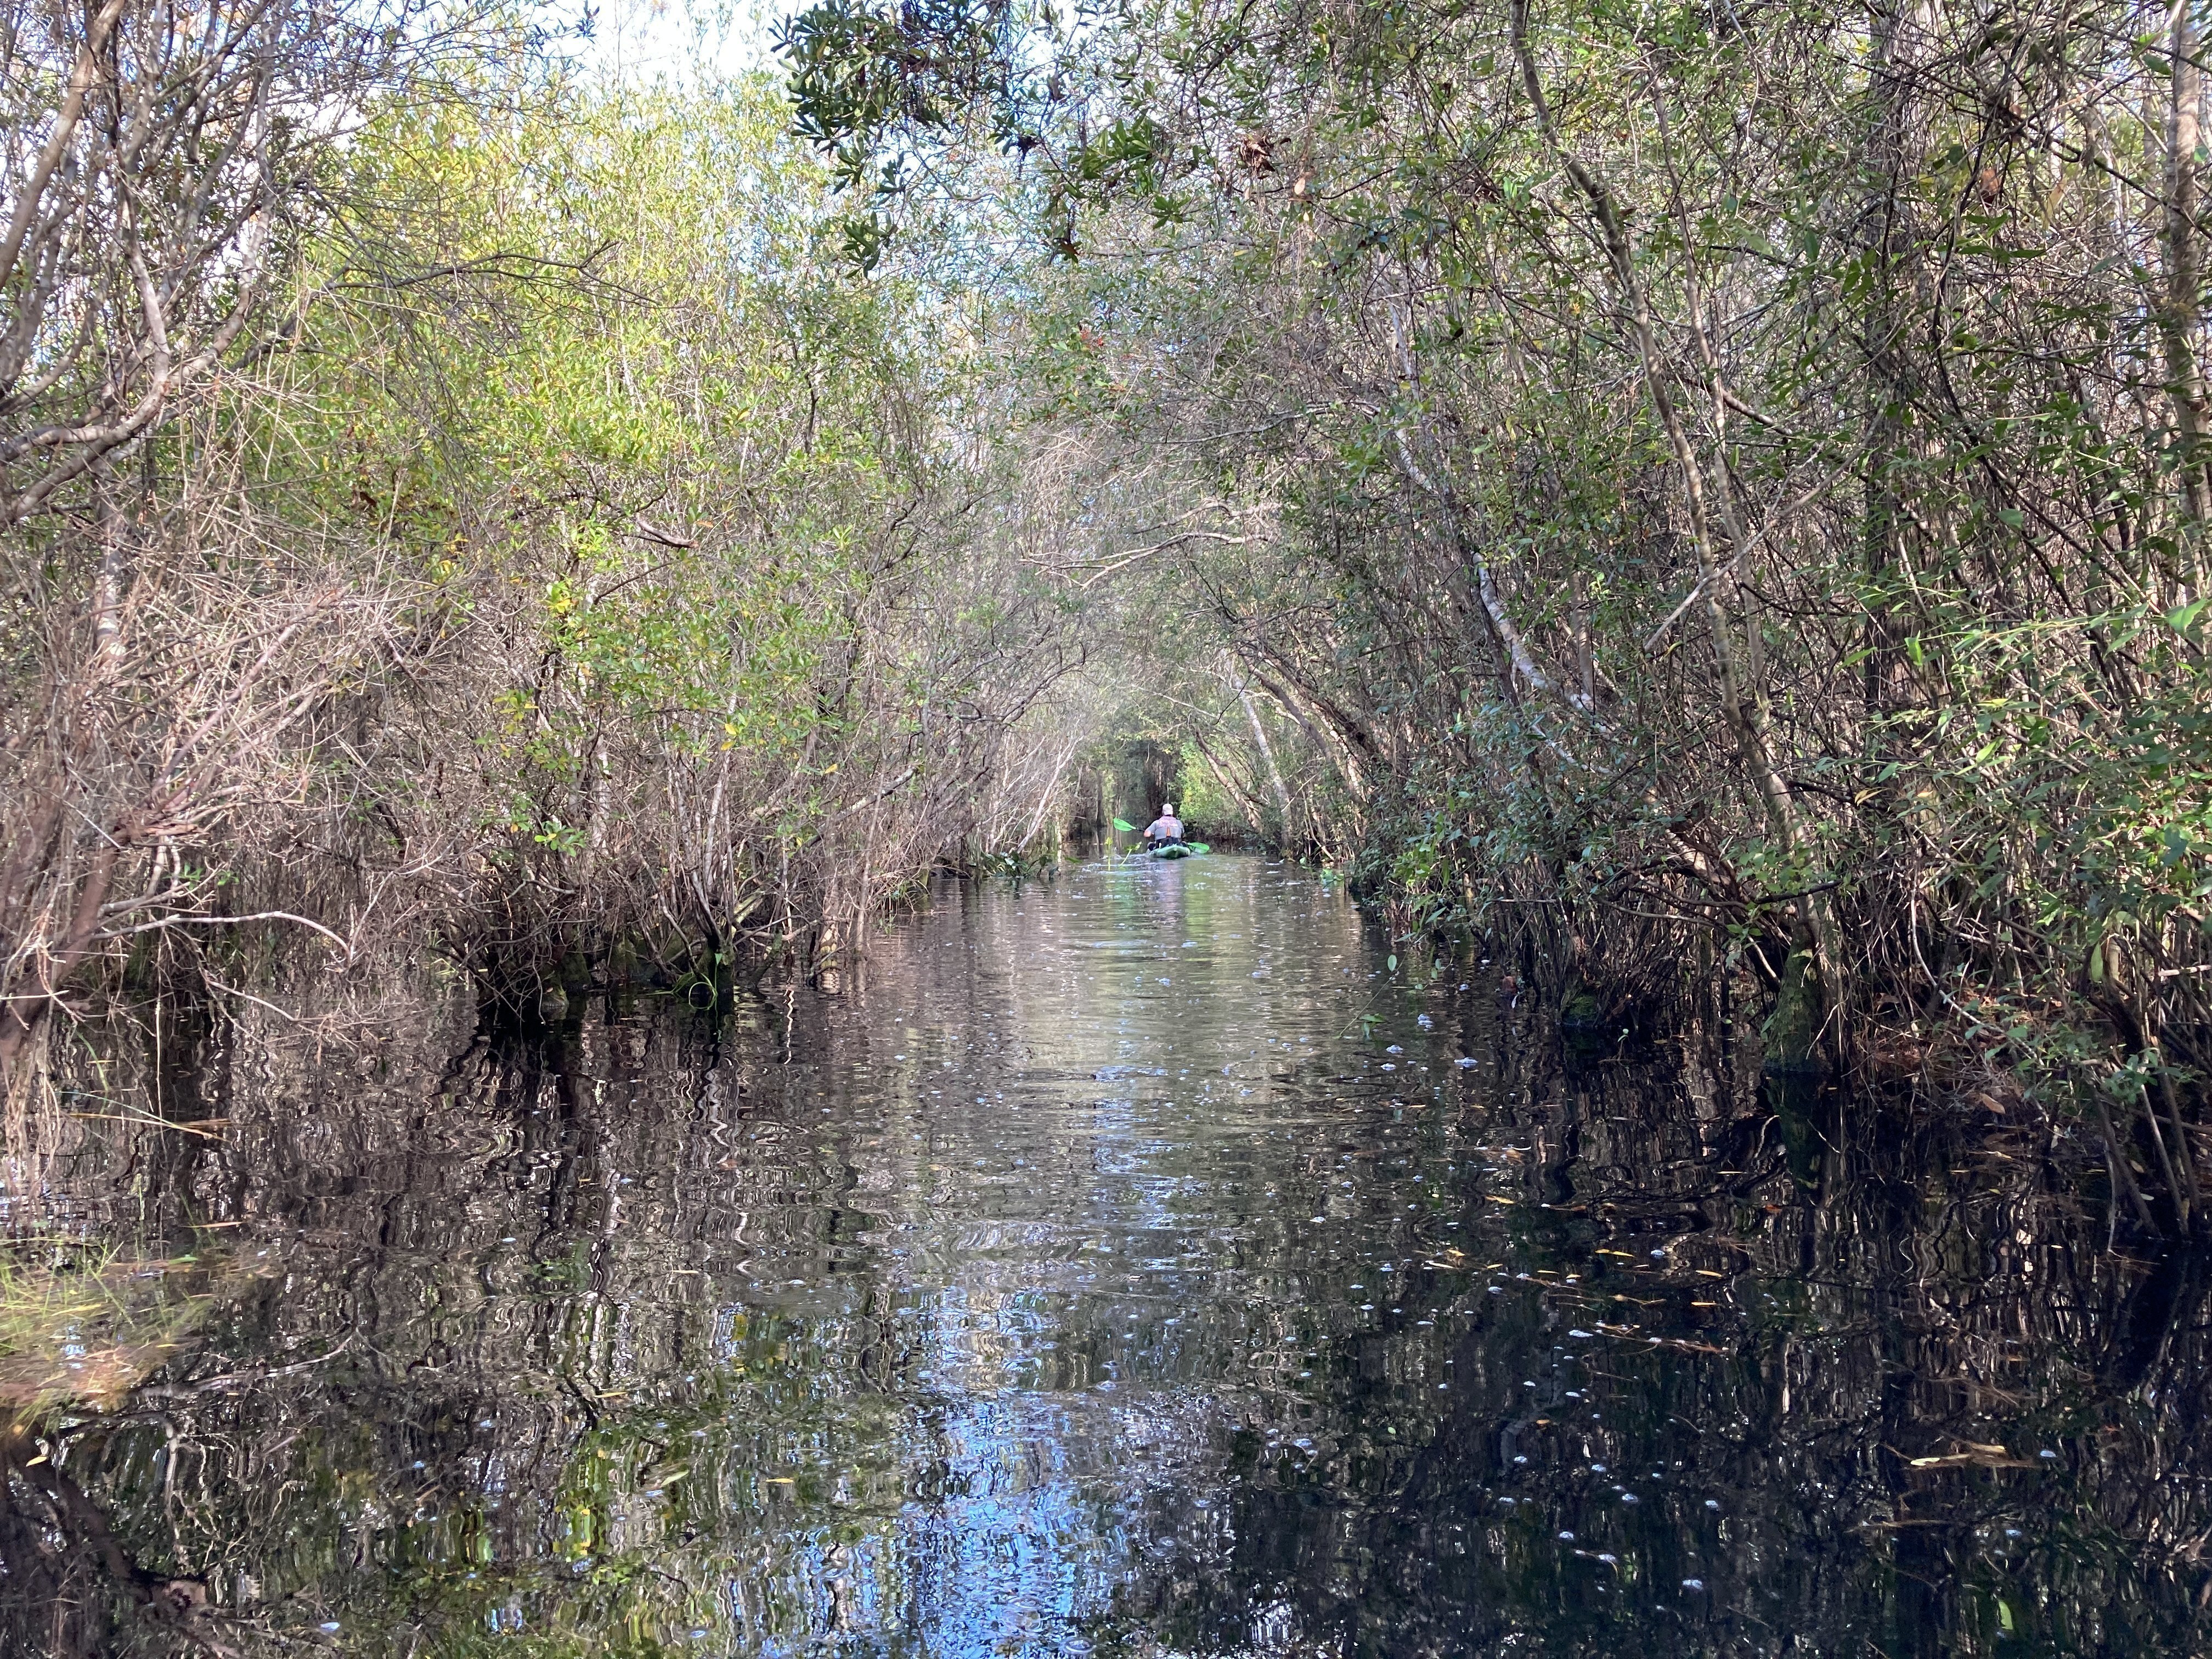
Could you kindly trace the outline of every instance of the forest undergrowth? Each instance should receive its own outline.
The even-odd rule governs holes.
[[[533,996],[576,961],[719,982],[743,964],[832,965],[935,869],[1034,861],[1097,812],[1099,771],[1132,739],[1174,756],[1187,812],[1345,871],[1401,940],[1510,945],[1571,1023],[1620,1030],[1740,982],[1763,1004],[1767,1064],[2083,1127],[2144,1229],[2197,1232],[2212,1042],[2212,723],[2206,714],[2212,400],[2205,387],[2203,20],[2148,4],[1463,6],[1192,0],[1061,13],[995,0],[826,0],[784,25],[784,78],[636,88],[578,75],[518,13],[406,0],[176,15],[144,0],[14,0],[3,43],[7,218],[0,240],[0,1064],[15,1102],[43,1051],[106,993],[249,997],[276,951],[357,976],[432,957]]]
[[[12,198],[3,487],[8,571],[0,774],[0,1066],[15,1077],[89,994],[244,996],[276,957],[359,975],[435,957],[533,1000],[569,957],[715,983],[766,956],[817,969],[863,947],[870,920],[937,866],[1049,843],[1089,717],[1071,693],[1092,650],[1080,618],[1006,547],[989,509],[998,462],[972,429],[992,384],[977,295],[916,280],[853,281],[827,182],[765,79],[685,94],[585,83],[505,14],[276,5],[180,37],[160,7],[17,9],[8,36]]]
[[[1133,4],[1096,25],[1056,26],[1013,5],[904,6],[823,0],[788,30],[801,125],[844,169],[856,258],[897,246],[986,152],[1006,156],[1079,386],[1034,416],[1066,449],[1052,464],[1122,522],[1060,553],[1068,579],[1172,594],[1204,782],[1292,848],[1346,866],[1401,937],[1505,937],[1574,1023],[1608,1029],[1680,1016],[1736,974],[1763,1003],[1766,1066],[2000,1113],[2027,1106],[2102,1149],[2117,1205],[2148,1230],[2197,1231],[2212,1036],[2207,618],[2203,30],[2196,6],[1807,4]]]

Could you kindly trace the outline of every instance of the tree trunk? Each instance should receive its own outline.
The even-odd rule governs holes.
[[[2201,277],[2197,220],[2201,198],[2197,152],[2202,134],[2203,74],[2195,59],[2199,46],[2190,0],[2177,0],[2172,15],[2169,42],[2171,93],[2166,133],[2162,247],[2166,282],[2159,318],[2168,392],[2174,418],[2177,456],[2190,548],[2187,564],[2200,591],[2204,584],[2203,537],[2205,521],[2212,514],[2212,489],[2208,489],[2208,400],[2193,338],[2198,319]]]

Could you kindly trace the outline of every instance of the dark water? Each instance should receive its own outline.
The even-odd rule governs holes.
[[[553,1030],[486,1036],[459,1000],[386,1002],[368,1053],[254,1012],[143,1073],[115,1057],[94,1139],[15,1211],[181,1262],[157,1276],[173,1346],[107,1357],[89,1334],[67,1363],[143,1378],[15,1440],[5,1531],[12,1650],[736,1655],[1219,1655],[2185,1653],[2203,1641],[2208,1527],[2203,1280],[2195,1264],[2115,1256],[2063,1138],[1823,1101],[1785,1119],[1717,1060],[1647,1050],[1569,1061],[1500,967],[1416,968],[1310,872],[1221,856],[994,889],[951,887],[874,948],[862,976],[710,1014],[595,994]],[[112,1120],[155,1109],[203,1132],[150,1131]]]

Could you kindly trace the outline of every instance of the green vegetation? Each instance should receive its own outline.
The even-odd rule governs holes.
[[[118,438],[87,413],[146,368],[153,331],[180,332],[225,302],[227,277],[186,261],[162,315],[102,292],[85,313],[86,348],[17,392],[20,417],[82,466],[10,476],[4,752],[6,822],[0,832],[0,1066],[28,1056],[61,988],[131,954],[153,983],[226,982],[230,919],[252,919],[349,966],[428,944],[504,983],[529,985],[565,958],[626,959],[678,977],[765,950],[822,964],[860,944],[872,915],[943,859],[1019,853],[1046,827],[1073,748],[1042,702],[1080,659],[1077,611],[1028,570],[987,509],[1001,462],[975,435],[993,398],[985,301],[921,276],[851,281],[827,173],[789,132],[789,106],[762,79],[687,94],[583,85],[550,70],[517,40],[480,59],[469,32],[358,87],[343,146],[319,146],[268,182],[222,152],[200,185],[236,190],[238,213],[276,188],[289,238],[223,361],[159,421]],[[50,264],[136,234],[58,185]],[[253,45],[313,73],[318,15],[301,9],[247,25]],[[250,111],[184,100],[163,121],[222,124],[244,149],[263,139]]]
[[[18,1255],[0,1258],[0,1410],[7,1414],[0,1432],[12,1444],[58,1411],[86,1404],[113,1405],[181,1346],[208,1305],[203,1265],[196,1261],[129,1261],[63,1246],[50,1248],[34,1259]]]
[[[2118,1204],[2160,1232],[2198,1227],[2197,1139],[2212,1061],[2208,422],[2200,19],[2126,0],[2059,9],[1392,7],[1136,0],[1109,11],[827,0],[783,26],[788,81],[641,89],[578,79],[502,10],[286,3],[180,34],[142,0],[82,16],[22,2],[10,12],[9,128],[49,140],[8,162],[15,222],[0,249],[0,498],[11,601],[0,624],[0,1064],[17,1087],[59,1000],[125,970],[222,995],[248,921],[354,965],[431,947],[508,988],[599,960],[720,985],[740,957],[826,965],[938,866],[1014,869],[1106,816],[1098,775],[1132,738],[1170,757],[1192,817],[1347,870],[1402,940],[1513,938],[1558,1000],[1604,1015],[1711,1005],[1733,976],[1759,986],[1771,1060],[1940,1088],[2001,1111],[2025,1097],[2098,1129]]]
[[[797,21],[802,125],[889,160],[860,213],[918,239],[949,164],[987,136],[1012,137],[1025,181],[1011,203],[1053,263],[1032,273],[1091,371],[1080,393],[1036,400],[1039,428],[1087,454],[1094,496],[1126,503],[1125,533],[1064,562],[1071,581],[1136,580],[1186,617],[1183,692],[1255,803],[1279,750],[1279,834],[1354,871],[1401,933],[1524,937],[1549,982],[1620,1005],[1678,999],[1684,940],[1765,984],[1776,1055],[1947,1086],[2001,1109],[2022,1091],[2102,1127],[2124,1200],[2160,1228],[2197,1225],[2196,1139],[2212,1048],[2208,687],[2201,22],[2191,8],[1595,8],[1156,5],[1058,33],[1011,9],[959,12],[996,67],[944,70],[950,27],[927,7],[868,14],[915,50],[892,52],[830,5]]]

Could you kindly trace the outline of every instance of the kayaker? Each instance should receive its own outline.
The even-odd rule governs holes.
[[[1155,848],[1180,844],[1183,839],[1183,825],[1175,815],[1172,802],[1163,802],[1159,817],[1143,831],[1143,838],[1149,846]]]

